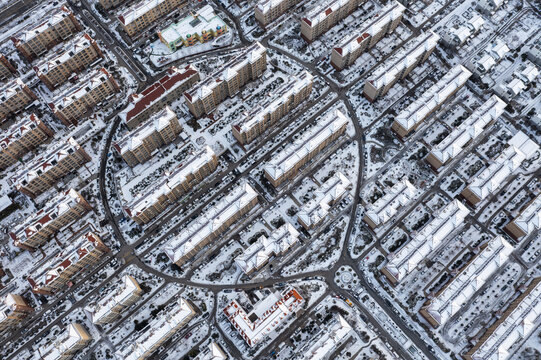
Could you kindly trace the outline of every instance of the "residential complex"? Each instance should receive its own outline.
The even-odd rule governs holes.
[[[17,74],[17,71],[8,58],[4,56],[4,55],[0,53],[0,80],[9,79],[12,75]]]
[[[120,91],[119,87],[112,75],[103,68],[91,72],[84,77],[74,86],[68,89],[63,93],[56,97],[52,103],[49,103],[49,106],[56,117],[66,126],[77,125],[80,119],[84,118],[88,111],[92,109],[99,103],[110,97],[111,95]]]
[[[43,58],[32,67],[40,80],[51,90],[66,82],[67,80],[85,69],[100,58],[105,57],[95,40],[90,37],[86,32],[67,42],[59,45],[50,51],[47,57]]]
[[[301,308],[305,301],[295,288],[289,287],[281,293],[272,293],[252,306],[249,314],[235,299],[222,310],[231,323],[248,345],[253,347],[262,341],[278,327],[284,323],[286,319]]]
[[[266,179],[275,187],[280,186],[284,181],[293,179],[297,174],[300,168],[322,151],[325,147],[342,135],[345,131],[348,123],[348,119],[341,111],[336,109],[330,112],[322,119],[317,120],[315,124],[292,143],[274,155],[264,168]]]
[[[460,194],[470,205],[475,206],[488,196],[496,193],[509,176],[516,172],[524,160],[530,159],[539,149],[539,145],[522,132],[520,130],[516,135],[511,138],[508,143],[508,147],[484,170],[481,173],[470,180],[468,185]]]
[[[318,4],[314,7],[307,11],[306,15],[301,18],[301,36],[306,42],[311,42],[327,31],[337,23],[353,12],[363,0],[334,0],[329,3]]]
[[[242,53],[224,65],[222,69],[210,75],[203,81],[194,86],[188,91],[184,93],[186,103],[191,113],[197,118],[210,113],[226,98],[235,95],[246,84],[250,81],[254,80],[263,74],[267,68],[266,49],[259,42],[255,42],[244,50]]]
[[[19,323],[27,316],[35,310],[29,306],[22,296],[16,294],[8,293],[0,300],[0,331],[10,328],[12,329]]]
[[[144,195],[137,196],[129,203],[125,207],[125,212],[136,222],[141,225],[149,222],[166,209],[169,205],[174,203],[199,183],[203,182],[210,174],[216,170],[218,163],[217,157],[211,148],[207,146],[193,155],[185,163],[181,164],[167,176],[147,190]]]
[[[339,314],[338,314],[332,324],[328,328],[322,329],[313,343],[307,349],[303,349],[303,360],[324,360],[331,359],[333,354],[344,344],[351,338],[354,333],[354,331],[350,324]]]
[[[129,98],[130,102],[126,108],[118,114],[119,116],[128,127],[128,128],[133,129],[146,120],[155,112],[161,109],[166,105],[180,98],[185,91],[201,79],[198,70],[191,65],[182,68],[172,67],[167,70],[165,75],[157,81],[138,94],[131,94]]]
[[[154,23],[155,21],[168,15],[176,9],[182,7],[187,3],[183,0],[142,0],[133,5],[118,17],[118,19],[124,31],[131,37],[139,33],[146,28]]]
[[[232,133],[240,144],[245,145],[250,143],[274,125],[302,102],[310,96],[312,90],[313,76],[305,70],[300,75],[293,77],[286,83],[275,91],[272,96],[262,102],[245,114],[234,124],[232,124]]]
[[[479,0],[477,4],[477,9],[478,9],[488,14],[494,13],[494,12],[498,10],[505,0]]]
[[[337,173],[324,182],[319,189],[315,191],[314,197],[301,207],[297,215],[298,217],[298,222],[308,231],[309,231],[320,225],[327,218],[332,206],[341,201],[347,194],[352,184],[342,173],[338,172]]]
[[[400,113],[396,117],[391,128],[400,138],[404,138],[419,127],[424,120],[435,111],[448,99],[456,93],[464,85],[472,73],[461,65],[457,65],[447,72],[437,83],[432,86],[416,100]]]
[[[435,48],[440,37],[431,30],[420,35],[408,43],[394,55],[388,59],[371,74],[366,81],[364,86],[363,93],[368,100],[372,102],[385,95],[398,81],[403,79],[417,66],[427,60]]]
[[[13,228],[9,234],[14,243],[14,245],[24,249],[33,250],[48,241],[53,235],[66,226],[82,218],[87,212],[92,210],[90,204],[76,191],[71,189],[60,194],[47,203],[44,208],[35,213]]]
[[[438,171],[441,166],[448,163],[464,150],[464,148],[473,142],[477,138],[489,127],[495,122],[504,111],[507,104],[495,95],[479,107],[462,123],[457,127],[438,144],[433,147],[426,160],[434,170]]]
[[[70,359],[80,350],[86,347],[93,339],[84,326],[78,323],[71,323],[57,339],[43,349],[37,348],[41,359],[46,360],[51,360]]]
[[[215,239],[228,229],[231,225],[257,205],[258,201],[258,194],[247,182],[234,189],[217,203],[200,214],[198,218],[191,222],[174,238],[166,244],[165,249],[166,254],[175,264],[180,265],[197,253],[211,241]]]
[[[254,8],[254,13],[256,21],[264,28],[270,23],[281,16],[283,14],[289,9],[294,6],[300,2],[300,0],[259,0],[256,4]]]
[[[438,211],[434,215],[434,219],[424,226],[422,230],[412,235],[410,241],[396,252],[388,255],[388,262],[382,269],[383,274],[388,278],[392,285],[395,285],[411,272],[430,254],[441,246],[449,235],[463,224],[465,218],[470,212],[464,205],[457,200],[454,200]]]
[[[18,113],[38,98],[34,93],[20,78],[16,78],[0,88],[0,123],[9,115]]]
[[[517,217],[505,226],[504,230],[515,240],[517,240],[532,233],[536,230],[541,229],[541,195],[537,195],[535,199],[525,206],[524,208]]]
[[[487,46],[487,48],[477,57],[472,61],[473,70],[476,75],[481,76],[487,73],[508,54],[510,50],[506,44],[501,40],[499,40],[494,43]]]
[[[129,166],[133,167],[148,160],[152,157],[154,151],[164,145],[174,141],[182,130],[182,128],[176,115],[167,104],[163,109],[155,113],[146,121],[134,130],[124,135],[118,142],[113,145],[116,150],[119,154]]]
[[[467,21],[463,23],[457,28],[451,28],[443,35],[442,39],[446,45],[452,48],[456,48],[460,47],[469,39],[479,31],[484,24],[484,21],[480,15],[474,13],[472,17]]]
[[[355,30],[352,36],[341,42],[337,47],[333,48],[331,56],[331,65],[339,71],[353,64],[359,56],[367,50],[372,48],[382,37],[393,32],[399,24],[402,18],[405,8],[399,3],[393,0],[386,5],[376,14]]]
[[[115,7],[121,4],[127,0],[99,0],[99,5],[100,3],[102,7],[107,10],[108,9]]]
[[[14,164],[24,155],[41,144],[47,139],[54,135],[53,131],[42,121],[35,115],[35,114],[31,114],[19,120],[15,123],[7,130],[0,133],[0,169],[4,169]]]
[[[31,197],[35,197],[51,188],[60,178],[77,169],[85,163],[92,160],[85,150],[72,138],[70,138],[66,141],[57,143],[49,148],[43,155],[35,157],[32,161],[26,164],[11,180],[17,190]]]

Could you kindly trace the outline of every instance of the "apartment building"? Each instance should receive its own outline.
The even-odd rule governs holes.
[[[299,233],[290,223],[286,223],[271,233],[269,237],[262,235],[251,245],[243,251],[243,253],[235,258],[235,262],[240,269],[247,275],[259,270],[268,263],[271,257],[281,256],[287,252],[299,242]]]
[[[254,12],[255,18],[259,25],[264,28],[270,23],[279,17],[292,7],[298,4],[301,0],[259,0],[254,8]]]
[[[222,310],[233,326],[249,346],[253,347],[262,341],[275,331],[275,330],[286,322],[288,318],[302,307],[305,301],[296,289],[292,287],[288,287],[281,293],[275,292],[253,304],[251,311],[248,313],[235,299]]]
[[[366,81],[364,86],[363,93],[366,98],[372,102],[385,95],[398,81],[403,79],[415,68],[420,64],[427,60],[435,48],[440,37],[431,30],[420,35],[406,44],[405,46],[394,55],[388,59],[374,71]]]
[[[301,355],[298,359],[307,360],[326,360],[331,359],[333,354],[352,337],[355,332],[349,323],[339,314],[337,314],[333,322],[327,327],[321,329],[315,340],[310,341],[309,347],[301,350]]]
[[[463,356],[466,360],[489,359],[497,358],[503,360],[513,358],[517,352],[523,340],[528,338],[535,329],[538,329],[541,317],[541,277],[533,279],[525,291],[517,299],[512,302],[495,323],[491,325],[473,347]]]
[[[182,8],[187,2],[184,0],[143,0],[133,5],[124,12],[118,18],[123,29],[130,37],[132,37],[151,25],[156,21],[167,16],[178,8]]]
[[[425,303],[420,311],[421,315],[435,328],[445,324],[449,319],[457,313],[492,276],[509,258],[514,249],[511,245],[499,235],[491,240],[461,269],[447,284]]]
[[[176,115],[167,104],[163,109],[155,113],[146,121],[133,131],[127,133],[116,143],[112,145],[118,153],[131,168],[138,164],[143,163],[151,158],[155,150],[174,141],[182,130],[182,128]]]
[[[44,142],[45,140],[54,135],[53,131],[33,113],[21,119],[15,123],[8,129],[0,133],[0,169],[4,169],[14,164],[24,155]]]
[[[56,97],[55,99],[49,106],[56,117],[66,126],[77,125],[80,119],[85,117],[86,113],[90,110],[94,108],[97,104],[111,96],[112,94],[120,92],[120,88],[111,74],[105,68],[101,68],[89,73],[84,77],[74,86],[68,89],[63,93]]]
[[[38,77],[51,91],[68,80],[77,73],[81,72],[99,59],[105,57],[95,40],[90,37],[90,35],[83,33],[68,42],[59,45],[51,50],[47,56],[41,59],[32,67]]]
[[[244,50],[241,54],[230,61],[221,69],[210,75],[203,81],[194,86],[188,91],[184,93],[186,103],[191,113],[197,118],[214,111],[219,104],[228,97],[235,95],[247,83],[254,80],[263,74],[267,68],[266,53],[266,48],[262,46],[259,42],[255,42]]]
[[[306,15],[301,18],[301,37],[306,41],[310,43],[316,39],[319,36],[327,31],[337,23],[353,12],[363,0],[334,0],[329,3],[319,4],[307,11]]]
[[[32,273],[27,278],[33,292],[44,295],[51,295],[61,290],[65,287],[79,274],[100,262],[103,258],[104,254],[110,251],[100,238],[94,231],[94,229],[90,226],[80,232],[67,241],[65,246],[62,250],[58,249],[47,261],[42,264]]]
[[[120,317],[123,312],[127,310],[127,308],[134,304],[141,298],[143,291],[136,279],[129,275],[123,275],[122,284],[99,300],[96,305],[88,308],[87,310],[90,313],[92,322],[99,325],[107,324]]]
[[[449,235],[463,224],[465,218],[470,212],[464,205],[457,200],[454,200],[435,213],[433,220],[428,223],[422,230],[412,235],[410,241],[404,246],[396,252],[389,254],[387,263],[381,270],[391,283],[394,286],[410,273],[433,252],[443,245],[444,241]]]
[[[160,346],[174,335],[190,321],[196,314],[191,305],[185,299],[181,298],[177,301],[160,312],[158,317],[154,318],[145,329],[147,329],[132,341],[123,344],[115,354],[116,360],[141,360],[148,359]]]
[[[311,128],[307,130],[296,140],[274,155],[264,168],[265,176],[274,187],[280,186],[284,181],[293,179],[297,174],[299,169],[318,154],[332,142],[342,135],[345,132],[349,119],[337,109],[330,112],[322,119],[318,119],[316,123]]]
[[[426,160],[434,170],[438,171],[440,167],[448,163],[457,156],[471,143],[476,139],[490,126],[495,122],[504,111],[507,104],[495,95],[479,107],[461,124],[457,127],[438,144],[433,147]]]
[[[99,4],[106,10],[116,7],[121,4],[125,2],[127,0],[99,0]]]
[[[358,28],[354,32],[354,33],[332,50],[331,57],[331,64],[336,70],[340,71],[354,63],[359,56],[363,54],[366,50],[371,49],[382,37],[393,32],[399,24],[406,8],[396,1],[391,1],[376,14],[366,21]]]
[[[218,163],[217,157],[211,148],[207,146],[195,154],[184,163],[180,165],[163,179],[147,190],[143,195],[134,197],[134,199],[125,206],[124,210],[132,220],[141,225],[149,222],[165,210],[170,205],[174,203],[195,186],[203,181],[216,170]]]
[[[312,91],[313,77],[309,72],[305,71],[298,76],[294,76],[286,83],[279,88],[268,98],[247,113],[236,123],[232,125],[232,133],[240,144],[245,145],[250,143],[275,124],[303,101],[309,97]]]
[[[39,21],[30,24],[11,37],[12,42],[22,55],[30,62],[34,59],[40,56],[56,45],[66,40],[74,34],[82,30],[82,28],[75,16],[67,6],[64,5],[59,8],[53,9],[39,17]]]
[[[385,190],[385,195],[377,200],[372,204],[367,204],[365,207],[365,214],[362,220],[373,230],[386,223],[397,214],[400,209],[411,203],[417,192],[417,190],[406,178],[394,184],[391,188]]]
[[[71,189],[58,195],[49,202],[40,210],[24,220],[23,222],[15,226],[9,234],[14,243],[14,245],[27,250],[34,250],[38,247],[46,242],[61,229],[69,225],[82,218],[87,212],[92,210],[90,204],[76,191]]]
[[[532,233],[536,230],[541,229],[541,195],[539,195],[526,206],[523,209],[516,218],[505,226],[504,229],[514,240],[517,240]]]
[[[0,54],[0,80],[2,80],[10,78],[13,74],[17,74],[17,71],[11,63],[8,58],[7,58],[2,54]]]
[[[225,360],[229,358],[219,345],[215,342],[210,342],[207,347],[203,348],[200,352],[194,359],[195,360]]]
[[[92,338],[84,326],[78,323],[70,323],[63,333],[56,337],[54,342],[49,343],[44,349],[38,348],[40,359],[47,360],[60,360],[71,359],[79,351],[89,345],[92,340]]]
[[[180,69],[174,66],[168,69],[165,75],[157,81],[138,94],[132,94],[129,98],[129,103],[127,107],[119,113],[119,116],[129,129],[133,129],[149,118],[151,114],[161,109],[167,104],[180,98],[185,91],[201,79],[198,70],[190,64],[184,68]]]
[[[418,128],[427,117],[440,108],[442,104],[464,86],[472,73],[461,65],[457,65],[447,72],[437,83],[433,85],[416,100],[400,113],[396,117],[391,127],[394,132],[402,139]]]
[[[348,193],[351,188],[352,184],[341,172],[338,172],[322,184],[319,189],[315,191],[314,197],[301,207],[297,215],[298,217],[298,222],[308,231],[309,231],[320,225],[327,217],[333,205],[341,201]]]
[[[174,238],[165,245],[165,252],[172,262],[180,266],[204,247],[211,241],[217,238],[234,224],[238,220],[258,204],[257,192],[247,183],[243,183],[234,189],[217,203],[200,214],[198,218],[191,222]]]
[[[35,310],[29,306],[22,296],[16,294],[8,293],[0,300],[0,332],[8,328],[12,328],[22,321],[28,314],[33,312]]]
[[[76,170],[85,163],[91,161],[90,157],[85,151],[72,137],[66,141],[57,143],[49,148],[43,155],[36,157],[15,175],[12,177],[11,181],[15,186],[17,190],[24,194],[33,198],[49,189],[61,178],[71,172]]]
[[[32,91],[20,78],[17,78],[5,84],[0,89],[0,122],[4,120],[8,115],[18,113],[38,98]]]
[[[450,27],[448,31],[446,31],[442,38],[445,45],[452,48],[458,48],[462,46],[465,42],[476,34],[481,28],[484,24],[484,21],[480,15],[474,13],[472,17],[468,20],[463,23],[458,27]]]
[[[476,206],[478,203],[497,192],[508,177],[516,172],[524,161],[533,157],[535,153],[539,150],[539,146],[520,130],[516,135],[511,138],[508,143],[508,147],[484,170],[481,173],[470,180],[467,187],[460,194],[467,202],[470,206]]]

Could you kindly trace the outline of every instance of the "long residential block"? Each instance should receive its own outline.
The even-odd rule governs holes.
[[[99,0],[99,4],[106,10],[116,7],[126,1],[127,0]]]
[[[355,332],[349,323],[339,314],[337,314],[335,319],[330,326],[321,329],[315,340],[310,340],[311,344],[309,347],[302,351],[303,355],[298,359],[307,360],[327,360],[332,359],[335,352],[352,337]]]
[[[254,8],[254,13],[256,21],[264,28],[270,23],[281,16],[283,14],[289,9],[294,6],[300,2],[300,0],[259,0]]]
[[[38,98],[34,93],[20,78],[16,78],[0,88],[0,122],[4,120],[9,115],[18,113]]]
[[[187,2],[184,0],[143,0],[133,5],[118,17],[120,24],[125,32],[131,37],[137,34],[154,23],[155,21],[168,15],[176,9],[184,6]]]
[[[306,41],[310,43],[327,31],[337,23],[353,12],[363,0],[334,0],[329,3],[319,4],[307,11],[305,16],[301,18],[301,37]]]
[[[9,79],[12,75],[17,74],[17,71],[10,61],[7,57],[0,53],[0,80]]]
[[[504,229],[514,240],[518,240],[518,239],[528,235],[541,228],[541,195],[538,195],[535,199],[526,206],[524,208],[516,218],[505,226]]]
[[[63,333],[56,337],[46,345],[45,349],[38,348],[40,359],[47,360],[65,360],[73,358],[77,352],[89,345],[92,340],[92,338],[85,327],[78,323],[70,323]]]
[[[0,331],[8,328],[12,328],[22,321],[26,316],[35,310],[30,306],[27,303],[23,297],[19,295],[11,293],[8,293],[0,299]]]

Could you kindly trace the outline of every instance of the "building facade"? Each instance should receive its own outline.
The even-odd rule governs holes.
[[[327,4],[318,4],[307,12],[305,16],[301,18],[301,37],[306,41],[310,43],[319,36],[327,31],[337,23],[353,12],[363,0],[334,0]]]
[[[78,323],[71,323],[64,332],[60,336],[55,338],[55,341],[49,344],[44,350],[38,349],[40,355],[40,359],[47,360],[65,360],[70,359],[79,351],[87,346],[93,339],[84,326]]]
[[[31,103],[37,99],[37,97],[31,89],[19,78],[17,78],[5,84],[0,90],[0,122],[4,121],[8,115],[15,114],[21,111]]]
[[[118,17],[120,24],[125,32],[131,37],[132,37],[151,25],[158,19],[165,17],[178,8],[182,7],[186,4],[185,0],[143,0],[133,5]]]
[[[254,12],[255,18],[259,25],[264,28],[270,23],[279,17],[292,7],[298,4],[301,0],[259,0],[254,8]]]
[[[99,4],[106,10],[116,7],[121,4],[125,2],[127,0],[99,0]]]
[[[22,321],[26,316],[35,310],[29,306],[22,296],[15,294],[9,293],[0,300],[0,332],[8,328],[12,328]]]
[[[123,275],[122,284],[113,291],[103,298],[99,300],[96,306],[90,307],[90,311],[92,322],[99,325],[110,323],[121,316],[122,313],[129,307],[137,302],[141,298],[143,291],[136,279],[129,275]]]
[[[523,209],[517,217],[512,221],[505,226],[504,229],[515,241],[523,237],[528,235],[541,228],[541,195],[539,195],[526,206]]]
[[[0,54],[0,80],[2,80],[10,78],[13,74],[17,74],[17,71],[11,63],[9,59],[2,54]]]

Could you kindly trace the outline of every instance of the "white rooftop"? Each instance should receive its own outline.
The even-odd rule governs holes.
[[[322,329],[319,337],[315,341],[304,353],[303,360],[327,360],[329,355],[339,347],[354,331],[347,321],[338,313],[335,323],[328,329]]]
[[[220,17],[216,15],[213,8],[209,5],[205,5],[194,14],[190,14],[179,22],[171,25],[160,33],[162,38],[168,43],[176,42],[181,38],[186,39],[187,36],[195,34],[200,34],[204,31],[214,30],[226,27],[226,25]]]
[[[90,92],[111,78],[111,76],[103,67],[96,70],[89,72],[86,76],[80,79],[77,84],[65,90],[64,93],[56,97],[49,105],[53,111],[57,110],[61,110],[69,106],[73,103],[86,96]]]
[[[414,197],[417,189],[406,179],[398,182],[391,188],[386,190],[386,194],[375,202],[376,203],[367,205],[365,215],[377,226],[385,223],[397,213],[400,208],[408,204]]]
[[[541,228],[541,195],[538,195],[535,200],[530,203],[520,214],[514,221],[515,225],[521,229],[524,233],[529,234],[535,230]]]
[[[123,304],[125,300],[131,297],[135,291],[139,290],[139,285],[133,277],[129,275],[124,275],[123,277],[121,286],[118,286],[114,291],[109,293],[98,302],[95,307],[92,308],[92,323],[98,323],[102,319],[110,314],[111,310],[119,304]]]
[[[318,24],[326,19],[330,15],[334,12],[338,11],[342,8],[347,6],[351,0],[334,0],[329,3],[320,3],[315,6],[309,10],[303,18],[310,26],[314,27]]]

